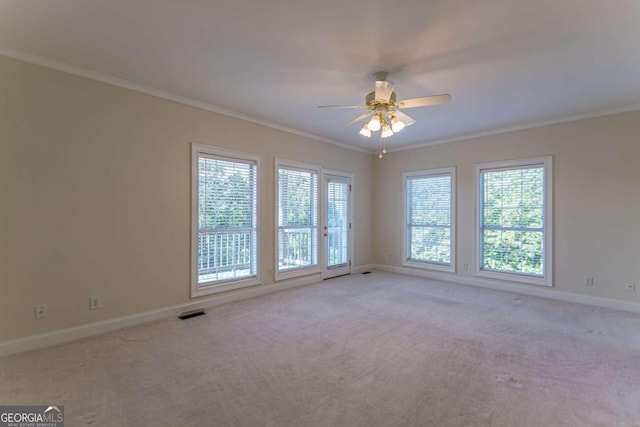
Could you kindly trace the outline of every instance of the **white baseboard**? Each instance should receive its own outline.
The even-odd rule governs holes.
[[[533,287],[533,285],[515,284],[501,281],[475,277],[462,276],[454,274],[380,264],[372,264],[371,268],[378,270],[419,277],[438,280],[479,287],[539,297],[600,307],[629,312],[640,313],[640,304],[632,302],[616,300],[607,298],[578,294],[554,290],[546,287]]]
[[[365,264],[367,265],[357,266],[352,268],[352,274],[360,274],[364,272],[373,270],[375,268],[375,264]]]
[[[124,328],[179,315],[186,311],[209,308],[227,303],[255,297],[279,291],[320,282],[319,274],[279,282],[271,285],[260,285],[233,293],[214,296],[132,315],[107,320],[0,342],[0,357],[25,351],[38,349]],[[636,313],[640,313],[640,304],[636,303],[552,290],[548,288],[536,288],[526,285],[520,285],[482,278],[461,276],[453,274],[380,264],[367,264],[352,268],[352,274],[359,274],[366,271],[377,270],[480,287],[557,300],[577,303]]]
[[[310,284],[319,282],[321,278],[318,274],[287,280],[270,285],[260,285],[233,293],[218,295],[181,304],[174,305],[140,313],[82,325],[0,342],[0,357],[29,350],[38,349],[120,329],[166,318],[177,316],[186,311],[208,308],[231,302],[237,301]]]

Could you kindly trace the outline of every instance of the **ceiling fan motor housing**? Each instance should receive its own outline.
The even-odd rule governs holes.
[[[375,81],[386,81],[388,76],[388,72],[386,71],[378,71],[373,74],[373,79],[374,77]]]
[[[365,100],[366,98],[366,105],[372,106],[373,101],[375,101],[375,91],[374,91],[367,94]],[[388,104],[394,104],[396,101],[396,93],[394,92],[393,91],[388,102]]]

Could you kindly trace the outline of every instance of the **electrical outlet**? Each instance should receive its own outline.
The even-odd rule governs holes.
[[[625,289],[630,292],[634,292],[636,288],[635,287],[635,282],[629,282],[625,284]]]
[[[468,263],[464,263],[463,266],[464,271],[468,271],[469,269],[469,265]]]
[[[89,306],[90,310],[95,310],[101,308],[101,297],[99,296],[92,296],[94,297],[90,297]]]
[[[43,304],[44,305],[36,305],[34,308],[34,314],[36,319],[46,318],[47,316],[47,306]]]
[[[584,281],[584,285],[586,286],[593,287],[594,285],[594,277],[592,276],[585,276]]]

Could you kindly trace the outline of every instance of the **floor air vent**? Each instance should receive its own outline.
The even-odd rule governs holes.
[[[203,309],[197,309],[199,310],[194,310],[185,312],[180,315],[179,319],[185,320],[191,318],[199,316],[206,314],[205,313]]]

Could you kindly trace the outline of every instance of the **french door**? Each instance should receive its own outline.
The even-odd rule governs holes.
[[[351,175],[333,171],[329,172],[325,171],[323,175],[323,212],[322,216],[323,236],[323,278],[326,279],[351,273],[352,243],[352,201],[351,197],[352,179]]]

